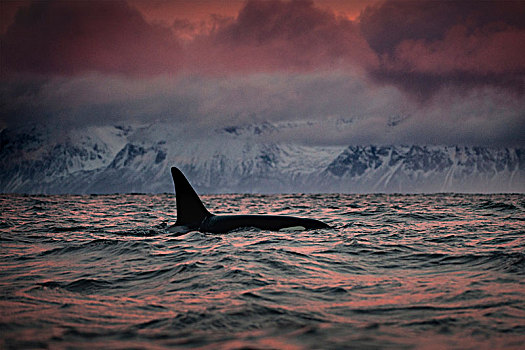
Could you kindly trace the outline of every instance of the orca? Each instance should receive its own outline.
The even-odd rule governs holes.
[[[291,230],[289,231],[330,228],[326,223],[313,219],[288,216],[270,215],[215,215],[209,212],[205,207],[199,197],[182,172],[177,167],[172,167],[171,172],[175,186],[177,213],[177,219],[175,224],[168,231],[182,234],[195,230],[208,233],[224,233],[241,228],[257,228],[263,230],[277,231],[282,230]]]

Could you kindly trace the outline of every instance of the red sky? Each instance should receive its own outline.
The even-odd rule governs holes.
[[[125,74],[154,74],[188,72],[216,73],[285,70],[290,71],[320,69],[364,69],[377,79],[395,84],[409,91],[420,88],[422,79],[432,90],[442,84],[485,84],[503,86],[523,92],[522,81],[514,76],[525,72],[525,20],[525,6],[523,2],[481,2],[427,1],[397,2],[321,0],[316,1],[241,0],[219,1],[206,0],[192,1],[133,1],[128,2],[110,1],[2,2],[2,67],[2,73],[19,72],[62,74],[77,74],[88,71]],[[413,88],[400,78],[404,74]]]
[[[195,22],[205,21],[209,20],[210,15],[217,15],[227,17],[235,17],[243,6],[246,0],[179,0],[131,0],[127,2],[140,11],[148,22],[158,22],[168,25],[172,24],[174,18],[185,19]],[[348,17],[350,19],[356,19],[362,10],[367,6],[381,0],[318,0],[314,3],[321,8],[330,9],[340,15]],[[2,1],[2,10],[0,14],[0,33],[4,33],[12,22],[18,8],[30,5],[31,1],[27,0],[9,0],[7,1]]]
[[[36,81],[44,77],[56,81],[70,81],[95,74],[100,78],[139,79],[198,77],[210,83],[215,79],[230,79],[230,83],[259,74],[274,75],[288,84],[297,84],[296,78],[316,75],[320,85],[326,84],[335,89],[333,78],[347,76],[363,88],[359,91],[375,102],[388,96],[398,102],[399,91],[408,98],[413,110],[437,101],[451,105],[450,98],[465,109],[471,95],[491,94],[490,101],[498,101],[498,108],[490,107],[480,113],[477,106],[471,106],[472,112],[489,119],[491,111],[503,109],[514,116],[512,121],[522,127],[524,116],[521,106],[525,89],[525,1],[429,1],[255,0],[131,1],[1,1],[1,79],[6,84],[19,84],[23,75],[25,81]],[[294,92],[281,97],[289,103],[296,102],[295,111],[304,108]],[[10,96],[21,91],[8,86],[3,90]],[[439,115],[442,105],[427,114]],[[340,96],[340,104],[355,96]],[[319,111],[319,114],[333,115],[333,111]],[[10,114],[19,107],[11,106]]]
[[[27,71],[35,73],[75,74],[90,70],[131,74],[177,73],[181,70],[222,73],[233,70],[246,71],[325,68],[339,61],[347,61],[351,64],[366,65],[376,59],[353,21],[370,1],[302,1],[284,2],[271,0],[255,1],[131,1],[127,3],[114,1],[98,2],[77,1],[37,2],[15,2],[4,4],[3,39],[6,49],[3,58],[8,71]]]

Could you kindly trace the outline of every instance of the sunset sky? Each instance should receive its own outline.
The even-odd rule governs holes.
[[[287,121],[307,125],[302,142],[324,144],[447,144],[525,146],[525,1],[362,1],[320,0],[316,1],[242,0],[140,1],[1,1],[0,129],[36,122],[58,126],[65,131],[87,125],[124,124],[162,122],[205,129],[231,125]],[[344,131],[326,127],[339,120],[346,121]],[[292,135],[284,133],[279,137],[286,142]]]

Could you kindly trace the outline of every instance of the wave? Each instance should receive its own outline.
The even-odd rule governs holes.
[[[332,230],[288,233],[243,229],[221,236],[192,231],[181,237],[169,231],[169,223],[175,221],[173,207],[165,202],[174,196],[78,196],[73,200],[67,196],[41,197],[8,197],[11,211],[3,211],[0,223],[0,309],[6,310],[0,325],[9,343],[0,341],[0,347],[24,348],[41,341],[39,347],[81,347],[87,343],[97,347],[131,348],[135,347],[260,348],[346,348],[349,344],[358,348],[392,348],[392,340],[403,343],[397,348],[415,348],[445,338],[446,343],[469,347],[520,348],[524,332],[519,318],[524,298],[522,283],[525,272],[525,242],[523,238],[523,195],[442,195],[425,196],[347,195],[318,195],[313,205],[310,196],[290,195],[264,198],[248,195],[208,196],[212,208],[233,213],[240,205],[266,212],[299,208],[306,213],[316,213],[338,228]],[[39,208],[38,216],[30,211],[35,205]]]
[[[70,232],[78,231],[83,232],[89,232],[93,227],[94,226],[89,226],[85,225],[85,226],[80,225],[78,226],[56,226],[52,228],[52,231],[53,233]]]
[[[87,294],[98,293],[102,290],[112,289],[113,285],[112,283],[102,279],[81,278],[68,283],[64,282],[48,281],[49,282],[38,283],[36,289],[61,289],[76,293]]]
[[[502,211],[513,211],[522,210],[522,209],[513,204],[497,201],[490,200],[486,200],[484,201],[478,205],[479,209],[484,209]]]
[[[44,251],[38,254],[41,257],[58,255],[79,254],[86,254],[94,252],[99,253],[103,252],[115,256],[124,255],[130,253],[134,253],[142,251],[147,251],[149,247],[146,243],[138,241],[127,241],[108,239],[95,239],[86,243],[78,244],[71,244],[61,247],[59,247]]]
[[[10,220],[0,220],[0,229],[5,229],[10,228],[15,226],[15,224]]]
[[[432,268],[455,267],[459,270],[463,270],[466,268],[482,268],[486,271],[501,271],[521,275],[525,275],[525,254],[518,252],[507,253],[498,251],[492,251],[494,252],[475,254],[453,255],[438,253],[420,253],[404,255],[399,257],[400,265],[405,264],[405,267],[416,268]]]

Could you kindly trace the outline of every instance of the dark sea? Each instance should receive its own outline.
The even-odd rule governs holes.
[[[275,232],[245,229],[220,235],[191,232],[181,236],[168,233],[168,227],[176,221],[175,194],[133,195],[44,196],[0,195],[0,349],[161,349],[165,348],[236,349],[525,349],[525,194],[473,195],[451,194],[421,195],[223,195],[203,196],[204,203],[216,214],[227,213],[284,214],[319,219],[331,225],[333,229],[292,232]]]

